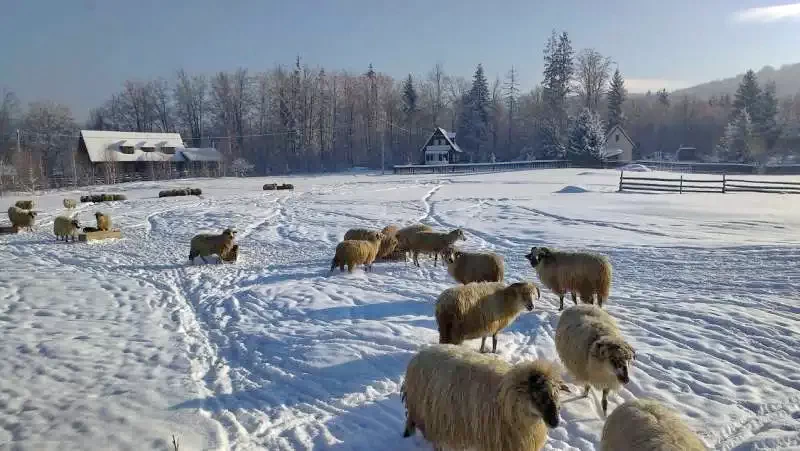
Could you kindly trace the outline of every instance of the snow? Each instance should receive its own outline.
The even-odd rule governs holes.
[[[424,222],[442,230],[461,226],[466,234],[465,248],[493,250],[505,256],[507,280],[536,279],[524,256],[533,245],[607,253],[614,264],[614,284],[608,309],[638,352],[631,383],[609,399],[611,410],[624,400],[648,396],[678,411],[714,450],[797,449],[800,445],[800,351],[797,262],[800,257],[800,196],[764,194],[617,194],[618,170],[555,169],[472,175],[380,176],[374,173],[280,178],[296,186],[292,192],[261,191],[265,178],[201,179],[176,182],[143,182],[79,191],[62,190],[36,196],[39,224],[35,232],[0,236],[0,327],[4,357],[0,365],[0,446],[16,449],[168,449],[173,433],[184,450],[235,449],[431,450],[419,435],[402,440],[404,411],[398,395],[406,364],[418,347],[438,341],[432,303],[441,291],[454,284],[444,269],[423,258],[421,269],[401,263],[376,263],[374,273],[327,274],[334,247],[348,228]],[[558,317],[556,296],[543,288],[543,299],[499,335],[499,357],[513,363],[533,358],[557,359],[552,336]],[[124,239],[89,243],[57,243],[50,232],[63,199],[88,192],[125,192],[129,201],[78,206],[78,217],[89,223],[95,210],[109,212]],[[569,400],[562,405],[562,424],[548,434],[547,450],[597,450],[602,426],[598,395]],[[194,232],[238,228],[239,261],[231,265],[188,265],[188,242]],[[187,185],[203,188],[203,197],[157,198],[157,191]],[[577,182],[586,192],[576,197],[554,193]],[[2,197],[3,205],[28,196]],[[464,345],[478,349],[477,339]]]
[[[579,186],[569,185],[555,192],[558,193],[584,193],[589,192],[591,191]]]
[[[651,169],[641,164],[637,164],[636,163],[632,164],[628,164],[618,169],[622,171],[635,172],[651,172]]]

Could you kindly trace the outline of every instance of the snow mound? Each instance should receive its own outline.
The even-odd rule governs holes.
[[[635,172],[651,172],[651,169],[641,164],[631,164],[618,168],[622,171]]]
[[[569,185],[555,192],[556,193],[584,193],[589,192],[591,191],[587,189],[579,186]]]
[[[577,174],[578,176],[593,175],[597,175],[600,173],[591,171],[584,171],[586,172],[581,172]]]

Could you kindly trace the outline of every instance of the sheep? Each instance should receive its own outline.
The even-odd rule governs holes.
[[[497,353],[497,334],[514,321],[524,308],[531,312],[534,307],[534,296],[539,299],[539,290],[533,283],[519,282],[506,286],[501,282],[476,282],[446,289],[437,298],[435,312],[439,333],[439,344],[459,344],[468,339],[481,338],[480,352],[485,353],[485,343],[488,336],[492,336],[492,353]]]
[[[371,271],[372,265],[378,254],[383,236],[380,232],[372,232],[369,240],[346,240],[341,242],[337,245],[334,258],[332,260],[330,271],[332,273],[335,267],[339,267],[340,271],[344,271],[344,266],[347,266],[348,272],[352,272],[355,266],[359,264],[364,265],[365,271]]]
[[[376,259],[381,259],[386,257],[393,253],[397,246],[397,238],[392,234],[387,234],[381,231],[383,238],[381,241],[379,250]],[[365,229],[357,228],[355,229],[351,229],[346,232],[343,239],[344,241],[351,240],[362,240],[369,241],[376,231]],[[388,227],[383,229],[388,230]]]
[[[477,253],[465,252],[448,248],[445,252],[443,258],[448,266],[448,272],[454,279],[460,283],[465,284],[472,282],[501,282],[504,278],[504,261],[503,257],[493,253]]]
[[[444,252],[454,244],[458,240],[466,240],[462,229],[455,229],[448,233],[426,232],[419,232],[411,236],[408,245],[408,250],[412,251],[414,264],[419,267],[418,257],[421,252],[430,253],[434,254],[435,261],[434,266],[437,264],[439,254]]]
[[[686,425],[677,413],[655,401],[640,399],[626,402],[615,409],[605,422],[602,433],[601,446],[601,451],[704,451],[708,449],[701,439]]]
[[[621,385],[629,383],[629,367],[636,354],[632,346],[626,342],[612,317],[599,307],[592,305],[580,305],[566,309],[560,316],[555,335],[556,350],[567,371],[580,383],[585,385],[584,397],[588,396],[591,386],[602,390],[602,399],[601,403],[604,415],[607,411],[607,399],[609,391],[618,389]]]
[[[71,236],[73,242],[75,241],[77,232],[81,228],[77,219],[65,216],[59,216],[54,219],[53,231],[59,241],[63,238],[66,243]]]
[[[15,202],[15,206],[21,209],[26,210],[31,210],[34,208],[34,204],[35,204],[33,200],[20,200]]]
[[[550,362],[539,360],[522,363],[513,366],[500,359],[477,353],[455,345],[442,344],[425,347],[413,357],[408,365],[401,391],[401,399],[406,408],[406,422],[403,437],[410,437],[418,427],[425,439],[431,442],[438,451],[443,448],[507,451],[530,450],[542,450],[547,439],[547,429],[558,427],[560,419],[560,407],[559,390],[562,384],[557,366]]]
[[[8,215],[13,228],[19,229],[26,228],[32,231],[34,225],[37,212],[15,206],[11,206],[8,210]]]
[[[399,230],[397,226],[392,224],[390,224],[382,229],[381,232],[382,233],[387,236],[396,236]]]
[[[193,262],[196,257],[200,256],[203,261],[207,263],[205,257],[215,254],[219,257],[218,264],[229,258],[229,254],[234,246],[234,241],[237,231],[231,228],[227,228],[220,234],[197,234],[191,240],[190,244],[189,261]]]
[[[63,198],[63,204],[65,208],[69,210],[74,209],[77,207],[77,201],[74,199],[65,198],[64,200]]]
[[[549,288],[559,296],[560,304],[559,311],[564,310],[564,297],[567,291],[571,292],[573,301],[577,306],[576,292],[580,293],[582,302],[592,304],[595,292],[597,296],[598,304],[602,308],[604,301],[608,300],[612,278],[612,266],[605,256],[589,253],[567,252],[554,251],[545,247],[532,247],[530,253],[525,256],[537,273],[543,284]]]
[[[422,224],[416,224],[402,228],[394,233],[398,240],[398,250],[403,253],[404,259],[407,263],[407,258],[406,254],[409,249],[409,242],[412,236],[420,232],[433,231],[433,230],[430,226]]]
[[[111,230],[112,222],[110,216],[98,211],[95,214],[97,225],[97,230],[102,231],[107,231]]]

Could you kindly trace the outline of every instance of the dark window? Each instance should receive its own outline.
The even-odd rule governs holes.
[[[120,146],[120,150],[122,153],[129,154],[133,154],[134,152],[134,147],[132,146]]]
[[[175,153],[175,148],[173,147],[161,147],[161,152],[166,154],[170,154],[171,155]]]
[[[153,147],[141,147],[141,150],[144,152],[154,152],[155,150],[155,148]]]
[[[615,141],[618,142],[619,142],[620,137],[619,134],[616,134],[615,137]]]

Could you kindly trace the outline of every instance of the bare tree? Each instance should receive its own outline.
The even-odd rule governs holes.
[[[612,62],[611,58],[602,55],[593,49],[584,49],[577,55],[575,72],[577,83],[577,90],[583,101],[583,105],[588,108],[595,110],[598,108],[599,100],[604,93],[609,79],[610,70]]]
[[[177,117],[180,124],[187,130],[191,137],[193,147],[202,147],[202,142],[203,126],[206,120],[207,108],[206,110],[208,84],[204,76],[199,76],[189,77],[182,68],[177,74],[177,83],[174,91],[175,105],[177,112]]]
[[[441,63],[436,63],[433,68],[428,74],[428,80],[431,91],[430,93],[431,103],[430,102],[432,126],[438,126],[442,109],[445,107],[444,103],[445,85],[447,77]]]
[[[69,107],[52,102],[34,102],[29,105],[28,110],[23,120],[27,150],[41,159],[41,177],[45,179],[52,175],[65,176],[70,172],[74,174],[73,159],[75,137],[78,128]]]
[[[163,132],[169,132],[174,130],[173,119],[173,108],[170,96],[169,86],[166,80],[162,79],[158,79],[152,82],[151,90],[153,106],[157,119],[159,129]]]

